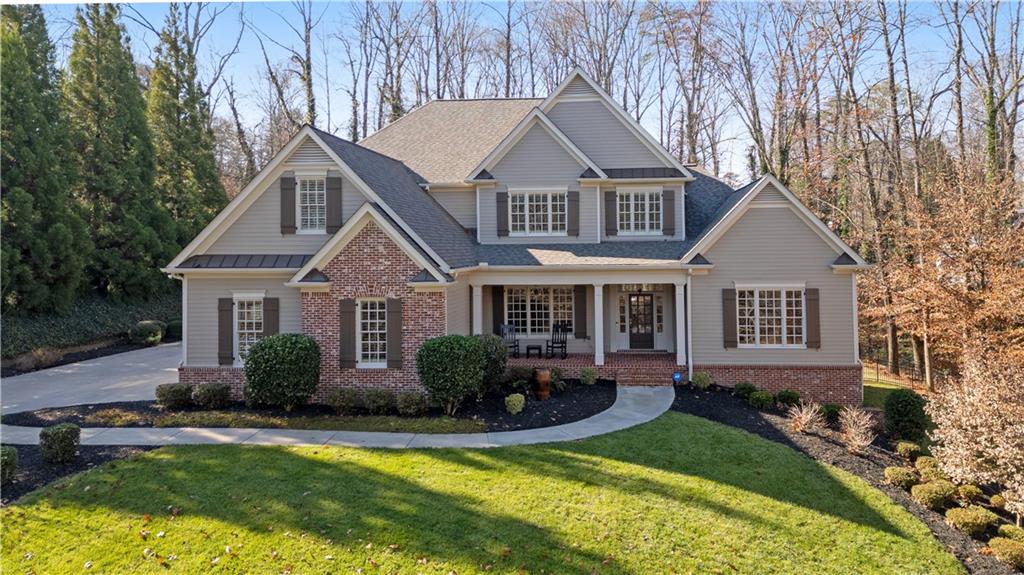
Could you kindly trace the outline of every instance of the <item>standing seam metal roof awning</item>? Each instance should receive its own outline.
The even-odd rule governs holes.
[[[265,269],[273,268],[278,269],[295,269],[300,268],[311,258],[313,254],[303,255],[275,254],[203,254],[189,257],[177,267],[184,269]]]

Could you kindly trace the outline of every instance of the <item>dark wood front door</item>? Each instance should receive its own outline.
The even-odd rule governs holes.
[[[630,349],[654,349],[653,313],[653,294],[629,294],[629,343]]]

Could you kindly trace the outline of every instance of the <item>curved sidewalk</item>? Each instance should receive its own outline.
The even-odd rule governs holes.
[[[198,444],[296,445],[323,445],[386,448],[422,448],[433,447],[482,448],[576,440],[621,430],[653,420],[669,409],[674,399],[673,387],[618,387],[616,401],[609,409],[581,421],[544,428],[514,431],[470,434],[430,434],[242,428],[82,428],[81,440],[82,445],[175,445]],[[40,428],[2,425],[0,429],[0,440],[5,444],[31,445],[38,444]]]

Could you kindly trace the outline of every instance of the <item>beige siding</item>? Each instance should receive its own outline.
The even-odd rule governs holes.
[[[461,188],[451,189],[437,189],[430,187],[430,195],[455,218],[458,223],[466,228],[476,228],[476,194],[475,189],[465,189]]]
[[[817,364],[854,365],[853,287],[850,275],[833,273],[829,266],[839,253],[790,208],[780,207],[750,208],[705,255],[715,266],[709,274],[693,276],[693,334],[694,362],[704,364]],[[722,307],[722,289],[734,287],[734,283],[767,283],[784,284],[805,281],[806,287],[820,289],[821,348],[817,350],[799,349],[727,349],[723,348]]]
[[[571,101],[558,102],[548,113],[549,117],[568,138],[601,168],[657,167],[666,165],[665,161],[653,152],[599,100]]]
[[[217,302],[218,298],[231,298],[234,291],[266,291],[266,297],[276,297],[280,299],[280,333],[298,333],[302,331],[300,295],[298,289],[288,288],[283,285],[288,278],[284,276],[261,278],[237,278],[233,279],[211,278],[201,278],[193,276],[187,280],[187,308],[185,312],[187,335],[186,366],[215,366],[218,362],[218,323]]]
[[[465,278],[460,278],[448,286],[446,292],[447,334],[471,334],[471,295],[469,283]]]
[[[314,254],[327,240],[330,236],[326,234],[290,234],[284,235],[280,233],[280,185],[279,178],[274,178],[269,181],[265,190],[205,253],[214,254]],[[343,179],[342,206],[343,217],[346,221],[365,201],[365,197],[351,182]]]

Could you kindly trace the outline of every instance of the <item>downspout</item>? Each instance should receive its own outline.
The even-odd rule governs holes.
[[[693,275],[692,270],[687,270],[686,291],[685,297],[686,301],[686,335],[687,357],[687,379],[692,381],[693,373],[693,357],[692,334],[692,279]]]

